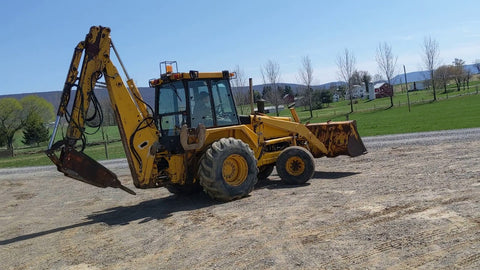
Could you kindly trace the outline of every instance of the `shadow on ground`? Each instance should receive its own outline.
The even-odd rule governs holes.
[[[217,203],[209,198],[205,193],[199,191],[199,193],[187,196],[172,195],[168,197],[150,200],[142,202],[136,205],[128,206],[121,206],[108,209],[87,216],[87,221],[79,223],[34,233],[18,236],[10,239],[0,240],[0,245],[6,245],[47,235],[54,233],[65,231],[71,229],[99,223],[104,223],[110,226],[121,225],[125,225],[135,221],[143,223],[153,220],[158,220],[166,218],[177,212],[194,210],[213,205]]]
[[[204,208],[218,203],[209,198],[204,192],[198,193],[186,196],[172,195],[168,197],[141,202],[139,204],[130,206],[120,206],[104,210],[87,216],[87,221],[79,223],[34,233],[18,236],[10,239],[0,240],[0,245],[5,245],[36,238],[42,236],[64,231],[71,229],[99,223],[104,223],[110,226],[126,225],[132,222],[137,221],[143,223],[153,220],[158,220],[166,218],[170,216],[175,212],[188,211]],[[306,183],[301,185],[289,185],[277,180],[272,181],[264,179],[258,182],[254,189],[260,189],[264,188],[273,189],[293,188],[310,185],[310,183]],[[324,172],[316,171],[313,177],[316,179],[338,179],[354,175],[359,173],[353,172]]]
[[[350,176],[355,175],[360,173],[356,172],[327,172],[315,171],[315,172],[311,180],[305,184],[295,185],[287,184],[279,180],[272,180],[272,176],[266,179],[259,179],[257,185],[256,183],[255,189],[260,189],[265,188],[270,189],[274,189],[293,188],[310,185],[310,181],[326,179],[332,180],[335,179],[339,179]]]

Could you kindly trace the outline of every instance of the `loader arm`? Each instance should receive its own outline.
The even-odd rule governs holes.
[[[94,91],[97,81],[103,76],[118,126],[122,142],[135,186],[141,188],[151,187],[155,185],[155,153],[159,134],[152,116],[148,111],[146,103],[142,99],[137,87],[124,69],[128,86],[124,83],[117,69],[113,64],[110,58],[110,51],[112,47],[122,67],[124,67],[111,41],[109,28],[93,26],[87,35],[85,41],[80,43],[75,49],[63,91],[53,134],[46,152],[49,157],[56,165],[58,170],[70,177],[100,187],[118,187],[130,193],[135,193],[122,185],[116,175],[82,152],[85,145],[85,126],[90,119],[101,113]],[[63,139],[54,143],[56,134],[60,121],[64,116],[68,123],[66,135]],[[73,87],[76,87],[75,98],[70,113],[67,108]],[[80,73],[78,77],[78,68],[82,54],[84,56]],[[82,142],[81,150],[76,150],[78,141]],[[61,153],[59,157],[54,153],[59,149]],[[93,116],[89,116],[92,110],[91,104],[93,104]]]

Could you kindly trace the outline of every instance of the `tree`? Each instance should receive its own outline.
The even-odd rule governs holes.
[[[103,123],[101,123],[105,126],[115,126],[116,124],[116,119],[114,110],[111,104],[111,101],[107,98],[103,99],[101,99],[99,100],[103,116]]]
[[[231,80],[232,84],[232,88],[233,96],[236,102],[237,106],[240,105],[240,110],[240,114],[245,114],[244,110],[248,110],[245,106],[241,106],[241,105],[248,104],[249,102],[249,91],[245,90],[247,82],[246,78],[243,71],[240,68],[237,64],[233,71],[236,75],[234,79]]]
[[[371,83],[372,79],[371,75],[367,72],[369,71],[360,71],[361,82],[365,84],[366,92],[369,93],[369,84]]]
[[[0,126],[0,147],[4,147],[5,146],[7,141],[6,138],[6,134],[7,134],[3,127]]]
[[[447,85],[451,78],[453,74],[453,67],[450,65],[442,65],[435,70],[434,75],[435,79],[444,89],[444,93],[448,92],[447,91]]]
[[[254,102],[256,102],[262,98],[262,96],[258,90],[254,90],[253,92],[254,98]]]
[[[310,56],[304,56],[302,59],[302,66],[299,71],[300,80],[306,87],[307,100],[309,105],[310,117],[313,118],[312,105],[312,93],[311,84],[313,80],[313,69],[311,61],[309,57]]]
[[[463,59],[455,58],[453,62],[453,70],[452,75],[455,81],[457,87],[457,91],[460,91],[461,86],[465,79],[466,73],[464,67],[465,61],[461,60]]]
[[[22,118],[22,107],[21,103],[17,100],[13,98],[4,98],[0,100],[0,129],[3,139],[5,142],[8,149],[13,149],[13,141],[15,132],[21,129],[24,122]]]
[[[3,139],[0,139],[0,141],[4,141],[8,149],[13,149],[13,141],[15,132],[23,128],[26,122],[29,117],[34,117],[43,124],[51,120],[54,115],[53,105],[44,99],[35,95],[30,95],[23,98],[19,101],[13,98],[8,98],[0,99],[0,134]]]
[[[464,91],[465,89],[465,81],[468,89],[469,89],[469,82],[472,76],[471,70],[469,69],[464,69],[465,74],[464,79]]]
[[[423,62],[425,67],[430,73],[430,79],[432,87],[433,87],[434,101],[436,101],[436,92],[434,80],[434,71],[437,67],[439,63],[439,47],[438,42],[430,37],[426,37],[424,38],[423,49]]]
[[[36,95],[28,95],[20,100],[23,109],[22,116],[23,120],[26,120],[30,114],[34,113],[38,115],[45,123],[52,120],[54,116],[54,109],[52,104],[43,98]]]
[[[23,132],[23,138],[22,142],[27,145],[37,144],[38,147],[39,143],[47,141],[49,138],[49,132],[41,116],[34,112],[29,115],[25,121]]]
[[[346,48],[345,48],[344,52],[341,54],[337,56],[337,66],[339,70],[338,74],[340,79],[341,80],[345,82],[347,87],[347,91],[349,92],[350,99],[352,99],[352,90],[351,79],[356,69],[355,64],[356,66],[356,59],[353,53],[351,52]],[[351,103],[350,101],[351,109],[350,113],[353,113],[353,100]]]
[[[480,73],[480,59],[476,59],[478,60],[475,60],[474,65],[477,69],[478,73]]]
[[[312,100],[313,108],[316,109],[322,109],[324,106],[324,104],[328,104],[327,105],[333,101],[333,96],[331,91],[327,90],[316,90],[312,91]]]
[[[355,70],[350,79],[350,82],[352,86],[357,85],[361,85],[362,83],[362,78],[360,72],[357,70]]]
[[[276,115],[279,116],[279,112],[278,108],[282,100],[282,93],[278,89],[277,85],[279,81],[280,73],[280,69],[279,64],[269,59],[266,64],[261,68],[261,72],[264,84],[266,84],[270,90],[265,94],[264,92],[264,98],[268,101],[272,103],[275,107]]]
[[[393,55],[391,46],[385,42],[384,43],[380,43],[376,51],[376,61],[381,72],[386,76],[388,84],[392,85],[391,84],[391,79],[392,79],[395,72],[398,57]],[[393,100],[393,90],[390,96],[390,98],[391,103],[390,107],[394,107]]]
[[[373,76],[373,80],[374,82],[385,81],[384,77],[380,74],[376,73],[378,74],[376,74]]]

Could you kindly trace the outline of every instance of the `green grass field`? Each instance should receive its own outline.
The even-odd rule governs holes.
[[[421,105],[412,105],[410,113],[407,106],[400,107],[384,110],[379,110],[372,112],[363,112],[352,114],[349,118],[357,121],[358,129],[362,136],[367,136],[415,132],[441,130],[480,127],[480,95],[473,95],[454,98],[437,102],[432,102]],[[331,119],[334,120],[345,120],[344,116]]]
[[[356,120],[360,136],[368,136],[452,129],[480,127],[480,96],[477,92],[477,87],[473,87],[466,91],[458,92],[450,88],[446,95],[441,89],[437,93],[437,101],[432,103],[433,95],[430,91],[409,92],[411,103],[415,103],[409,113],[407,103],[407,93],[396,93],[394,100],[394,107],[389,109],[390,99],[386,98],[369,101],[359,100],[354,106],[354,113],[349,115],[349,119]],[[42,151],[46,149],[46,143],[38,147],[25,147],[20,143],[22,135],[20,131],[16,137],[15,152],[16,157],[8,158],[0,158],[0,168],[49,165],[53,164]],[[350,110],[347,100],[330,104],[327,108],[313,111],[314,117],[310,119],[310,113],[302,107],[297,109],[302,122],[323,122],[328,120],[337,121],[344,121]],[[117,127],[108,127],[103,130],[110,141],[116,140],[116,142],[108,143],[107,147],[109,159],[121,158],[125,157]],[[105,146],[103,144],[87,147],[85,152],[96,160],[106,160]],[[88,142],[101,142],[103,137],[101,131],[88,137]],[[281,116],[290,116],[289,110],[282,110]],[[56,137],[61,138],[63,131],[59,131]]]

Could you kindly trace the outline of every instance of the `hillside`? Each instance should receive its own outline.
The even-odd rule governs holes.
[[[55,108],[57,108],[61,97],[61,91],[50,91],[44,92],[25,93],[4,95],[0,95],[0,98],[12,97],[18,99],[22,98],[29,95],[36,95],[45,99],[49,102],[53,104]],[[407,73],[407,78],[408,82],[414,82],[423,81],[430,78],[429,71],[415,71]],[[145,101],[149,104],[154,104],[154,90],[149,87],[138,87]],[[335,82],[329,82],[324,84],[312,85],[312,89],[328,89],[334,86],[343,85],[342,81],[337,81]],[[305,87],[303,85],[291,83],[278,83],[279,88],[280,87],[290,86],[294,93]],[[105,89],[97,89],[95,92],[99,100],[108,100],[108,95]],[[404,74],[399,74],[392,79],[393,85],[404,83],[405,79]],[[465,65],[465,69],[467,69],[473,74],[477,74],[479,73],[476,67],[472,64],[470,65]],[[262,93],[266,84],[253,85],[253,89]],[[248,91],[248,86],[239,88],[242,91]],[[74,95],[72,93],[72,101]]]
[[[430,77],[429,71],[414,71],[416,72],[411,72],[407,73],[407,81],[410,82],[414,82],[423,81],[431,78]],[[397,85],[395,84],[400,84],[405,82],[405,75],[402,73],[393,78],[392,80],[392,84]],[[475,74],[480,73],[474,64],[469,64],[471,65],[466,65],[465,64],[464,69],[469,71],[472,73],[470,74]]]

